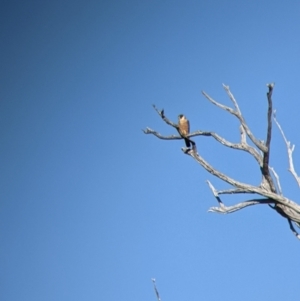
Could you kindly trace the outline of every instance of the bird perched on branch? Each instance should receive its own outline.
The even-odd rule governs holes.
[[[181,113],[178,117],[178,129],[180,134],[183,138],[187,136],[189,134],[190,128],[189,120],[187,120],[185,116],[182,114]],[[186,147],[190,147],[190,143],[189,139],[185,138],[184,140],[185,140]]]

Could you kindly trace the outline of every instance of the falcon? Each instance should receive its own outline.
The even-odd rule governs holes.
[[[178,117],[178,129],[180,134],[183,138],[187,136],[189,134],[190,128],[189,122],[184,115],[180,114]],[[190,143],[189,139],[185,138],[184,140],[185,140],[186,147],[190,147]]]

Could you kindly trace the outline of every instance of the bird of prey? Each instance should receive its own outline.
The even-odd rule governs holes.
[[[184,115],[180,114],[178,117],[178,126],[179,132],[182,137],[186,137],[189,133],[190,129],[190,125],[189,122]],[[190,142],[187,138],[183,139],[185,140],[186,147],[190,147]]]

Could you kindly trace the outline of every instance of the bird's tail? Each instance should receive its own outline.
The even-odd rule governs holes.
[[[187,148],[188,147],[189,148],[190,147],[190,143],[189,139],[185,138],[185,143]]]

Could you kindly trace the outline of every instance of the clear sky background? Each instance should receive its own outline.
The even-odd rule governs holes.
[[[228,187],[209,174],[181,150],[184,141],[162,141],[141,131],[148,126],[165,135],[177,133],[162,121],[150,105],[155,104],[174,122],[181,112],[190,119],[192,131],[199,129],[215,131],[234,142],[239,142],[238,121],[210,103],[200,94],[203,89],[221,103],[231,105],[222,87],[222,82],[230,86],[254,134],[260,139],[266,138],[266,82],[276,82],[273,98],[278,118],[288,137],[297,146],[294,155],[295,168],[300,172],[299,102],[300,38],[300,1],[88,1],[4,1],[0,10],[1,76],[0,95],[1,169],[0,199],[0,299],[12,301],[142,300],[156,301],[151,279],[155,277],[162,301],[179,300],[232,300],[299,300],[300,243],[290,232],[287,221],[267,207],[256,206],[225,216],[206,212],[217,203],[205,181],[209,179],[218,189]],[[197,137],[198,152],[218,169],[239,180],[258,185],[261,178],[256,162],[248,155],[223,148],[208,137]],[[271,163],[279,175],[285,196],[299,202],[299,189],[289,172],[286,150],[278,130],[274,127]],[[227,196],[222,199],[227,205],[246,200],[247,196]]]

